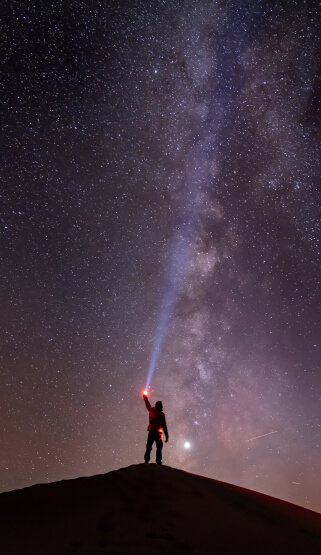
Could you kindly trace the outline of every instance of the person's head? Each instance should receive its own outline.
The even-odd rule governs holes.
[[[157,401],[155,405],[155,410],[162,411],[163,407],[163,406],[161,401]]]

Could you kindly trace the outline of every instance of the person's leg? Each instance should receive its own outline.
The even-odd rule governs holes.
[[[156,445],[157,449],[156,454],[156,462],[158,465],[162,465],[162,456],[163,440],[162,433],[159,433],[156,439]]]
[[[146,446],[146,450],[144,458],[146,464],[147,463],[148,463],[150,459],[150,455],[152,448],[153,443],[155,438],[153,437],[153,433],[150,431],[149,430]]]

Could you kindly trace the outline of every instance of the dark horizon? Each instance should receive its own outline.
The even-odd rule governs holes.
[[[239,552],[268,554],[272,553],[319,553],[321,533],[321,515],[304,508],[242,488],[165,466],[138,464],[102,475],[34,486],[23,490],[0,494],[0,509],[3,527],[0,543],[2,549],[11,553],[42,554],[45,550],[48,555],[73,551],[94,554],[110,552],[133,553],[159,553],[165,550],[169,555],[184,551],[208,552],[214,545],[217,552],[232,553]]]

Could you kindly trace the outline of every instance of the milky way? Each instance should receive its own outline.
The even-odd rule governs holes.
[[[164,464],[260,491],[321,512],[320,469],[321,465],[320,274],[321,7],[316,2],[272,1],[99,2],[57,1],[45,5],[9,1],[3,14],[1,36],[1,259],[1,413],[2,432],[1,471],[2,491],[43,482],[101,473],[143,461],[148,416],[142,397],[164,299],[174,287],[164,337],[150,387],[150,402],[162,399],[171,439],[164,447]]]

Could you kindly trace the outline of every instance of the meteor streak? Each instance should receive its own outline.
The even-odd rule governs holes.
[[[278,433],[278,431],[271,431],[273,432],[269,432],[269,433],[254,437],[247,440],[244,441],[247,442],[253,441],[260,438],[276,433]]]

